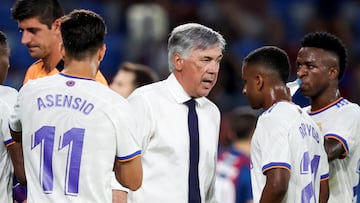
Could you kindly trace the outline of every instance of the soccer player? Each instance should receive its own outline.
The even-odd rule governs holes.
[[[59,46],[61,41],[60,30],[60,18],[65,14],[58,0],[17,0],[11,9],[12,14],[12,18],[18,22],[18,26],[22,34],[21,43],[28,47],[29,53],[33,57],[39,59],[27,69],[23,84],[27,84],[28,80],[33,80],[39,78],[56,74],[62,71],[64,65],[61,56]],[[107,86],[108,84],[105,78],[100,71],[96,75],[96,81],[97,81]]]
[[[242,69],[242,76],[244,83],[243,93],[247,98],[252,108],[257,109],[263,108],[264,112],[259,116],[253,136],[251,144],[251,177],[254,202],[270,202],[272,203],[283,202],[291,203],[296,202],[326,202],[328,197],[328,166],[327,157],[323,145],[324,141],[316,124],[302,108],[292,103],[291,102],[290,92],[285,84],[288,78],[290,71],[289,59],[286,53],[282,50],[276,47],[270,46],[266,46],[257,49],[252,52],[244,59]]]
[[[114,167],[116,177],[119,182],[131,190],[139,189],[142,181],[141,152],[135,138],[136,130],[136,125],[131,108],[127,101],[107,87],[95,82],[95,77],[105,52],[104,38],[106,31],[105,23],[99,15],[93,12],[85,10],[74,10],[63,18],[60,26],[62,39],[61,49],[60,53],[64,61],[64,68],[61,73],[30,81],[21,88],[15,108],[9,123],[14,140],[23,144],[24,158],[28,190],[28,202],[111,202],[111,173]],[[114,165],[115,156],[117,160]]]
[[[3,100],[12,108],[16,101],[17,94],[17,90],[11,87],[3,85],[7,77],[9,68],[10,66],[9,60],[10,54],[10,49],[8,44],[6,35],[2,32],[0,30],[0,98]]]
[[[311,105],[305,108],[312,118],[320,126],[321,134],[325,140],[325,147],[328,157],[330,179],[329,177],[330,194],[329,203],[350,202],[356,202],[356,190],[358,189],[360,160],[360,109],[358,105],[349,101],[341,96],[338,85],[345,73],[347,58],[347,52],[345,47],[341,40],[335,35],[325,32],[314,32],[305,35],[301,42],[301,48],[298,53],[296,61],[297,67],[297,76],[301,79],[302,83],[300,89],[305,96],[309,97],[311,101]]]
[[[0,195],[0,202],[9,203],[13,203],[12,191],[14,170],[20,182],[24,183],[25,177],[24,171],[18,171],[24,167],[20,167],[23,165],[22,153],[20,144],[16,143],[11,139],[10,132],[8,126],[8,121],[11,109],[16,101],[17,91],[16,89],[6,86],[0,85],[0,112],[1,110],[0,119]],[[0,31],[0,84],[3,84],[7,76],[8,70],[10,66],[9,61],[10,51],[6,35]]]

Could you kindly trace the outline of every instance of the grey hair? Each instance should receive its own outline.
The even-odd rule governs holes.
[[[225,48],[226,42],[222,35],[212,29],[200,24],[194,23],[187,23],[174,28],[168,40],[168,57],[169,69],[171,73],[174,69],[174,65],[172,59],[175,53],[179,53],[182,57],[187,58],[190,51],[198,49],[204,50],[212,46],[217,45],[221,48],[222,52]]]

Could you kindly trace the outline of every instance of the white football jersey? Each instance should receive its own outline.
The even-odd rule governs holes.
[[[13,201],[12,195],[13,171],[13,167],[10,156],[7,150],[6,146],[8,143],[5,137],[9,136],[10,133],[8,125],[8,121],[10,112],[10,108],[9,107],[5,102],[0,99],[0,124],[1,128],[0,133],[0,142],[1,140],[0,147],[0,202],[3,203],[12,203]]]
[[[111,175],[115,158],[123,162],[132,159],[141,153],[138,143],[135,139],[136,127],[131,107],[126,100],[105,86],[92,80],[59,74],[30,81],[20,89],[16,106],[8,124],[13,131],[22,131],[22,141],[24,154],[25,170],[27,178],[28,196],[28,202],[112,202],[111,185]]]
[[[318,202],[320,185],[320,179],[328,179],[328,166],[327,157],[324,149],[323,142],[320,132],[314,121],[308,115],[308,114],[299,107],[289,102],[279,102],[260,115],[252,140],[251,147],[251,179],[254,198],[254,202],[259,202],[266,180],[265,172],[275,168],[282,168],[290,171],[290,178],[286,195],[282,202],[292,203],[311,202]]]
[[[358,105],[350,102],[343,98],[339,98],[339,99],[325,107],[317,111],[310,112],[310,107],[305,107],[311,117],[316,122],[320,129],[323,136],[337,140],[342,144],[346,152],[341,159],[335,159],[329,163],[329,172],[330,176],[329,181],[330,192],[329,203],[350,202],[356,202],[356,189],[358,189],[359,178],[360,150],[360,109]]]
[[[7,103],[11,109],[12,109],[15,103],[17,98],[18,92],[17,90],[13,88],[8,86],[0,85],[0,99],[1,99]]]

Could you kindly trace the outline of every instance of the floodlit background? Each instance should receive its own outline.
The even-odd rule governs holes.
[[[167,50],[166,45],[169,34],[174,27],[184,22],[197,22],[208,26],[220,32],[227,41],[226,53],[221,65],[219,81],[209,97],[212,101],[216,102],[223,113],[237,106],[247,104],[246,98],[241,94],[242,86],[239,73],[241,68],[241,59],[254,49],[264,45],[275,45],[287,51],[293,66],[293,73],[289,81],[295,79],[295,59],[299,46],[299,42],[303,35],[310,31],[326,30],[340,37],[347,46],[350,58],[347,73],[341,84],[341,92],[343,96],[354,102],[360,104],[360,0],[354,0],[155,0],[151,1],[129,0],[60,0],[66,13],[76,8],[83,8],[92,10],[100,14],[104,18],[108,28],[108,33],[106,37],[107,53],[101,66],[101,70],[109,82],[116,72],[119,64],[126,60],[148,65],[158,72],[163,79],[169,74],[167,66]],[[20,43],[21,35],[18,31],[17,22],[11,19],[10,10],[14,0],[0,0],[0,29],[7,34],[11,48],[11,66],[6,84],[18,89],[21,87],[25,71],[35,60],[28,55],[27,48]]]

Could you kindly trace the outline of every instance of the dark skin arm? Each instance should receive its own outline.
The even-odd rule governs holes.
[[[342,144],[335,139],[329,138],[325,138],[325,142],[324,144],[325,150],[327,154],[328,158],[329,163],[330,162],[335,159],[341,158],[345,153],[346,152]]]
[[[286,169],[278,168],[274,168],[276,169],[271,169],[267,171],[266,170],[265,176],[266,174],[266,183],[261,196],[260,203],[280,203],[283,199],[287,191],[290,177],[290,173],[291,172]]]
[[[25,185],[26,185],[26,181],[24,165],[24,161],[22,149],[22,144],[20,143],[16,143],[11,145],[7,148],[9,152],[14,168],[14,172],[17,179],[20,184]]]
[[[22,133],[13,131],[10,128],[10,132],[12,137],[15,142],[16,143],[8,147],[8,152],[9,150],[10,155],[14,168],[15,175],[19,183],[23,185],[26,185],[26,180],[24,163],[24,159],[23,154],[21,141],[22,139]]]
[[[329,194],[329,190],[328,179],[320,181],[320,186],[319,203],[326,203],[328,202]]]
[[[16,132],[12,130],[11,131],[11,127],[10,130],[11,136],[14,141],[18,143],[21,143],[22,141],[22,132]]]

